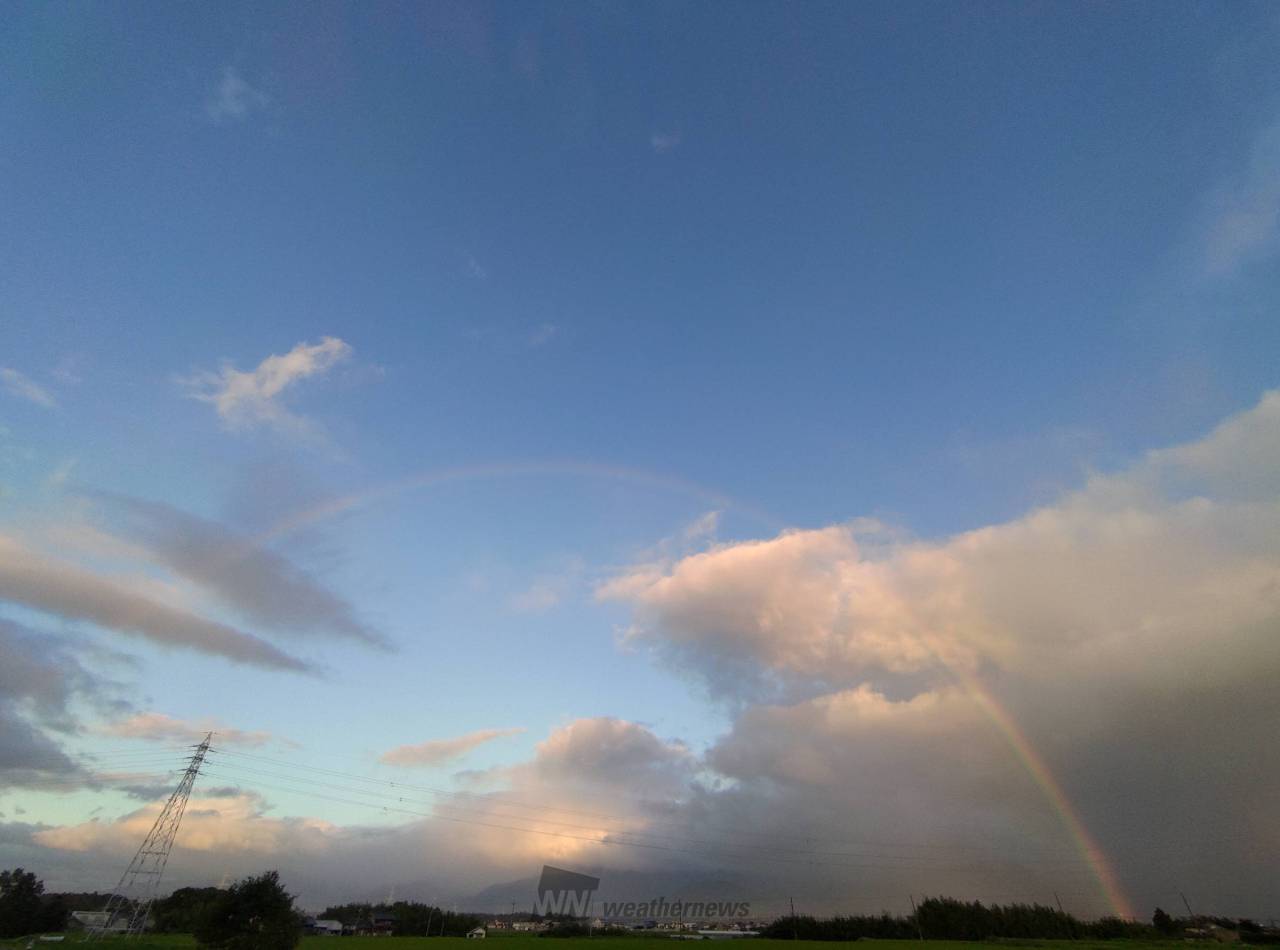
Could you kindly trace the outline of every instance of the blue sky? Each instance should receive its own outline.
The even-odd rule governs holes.
[[[39,734],[40,756],[80,755],[111,725],[146,713],[273,734],[275,755],[397,776],[375,760],[394,747],[518,727],[415,774],[433,784],[485,779],[516,788],[571,724],[613,716],[699,758],[690,781],[750,790],[754,774],[727,767],[736,738],[768,712],[870,684],[896,701],[922,689],[926,673],[882,656],[845,683],[761,647],[773,637],[806,638],[775,605],[744,620],[710,616],[713,581],[678,586],[702,553],[743,551],[872,517],[880,526],[858,543],[892,558],[947,546],[960,532],[1016,524],[1107,478],[1138,479],[1150,450],[1200,444],[1224,419],[1265,426],[1267,391],[1277,385],[1280,185],[1280,22],[1270,4],[438,4],[419,5],[17,6],[0,13],[0,126],[0,534],[14,540],[0,617],[64,649],[107,682],[65,688],[56,701],[16,692],[1,706]],[[13,581],[33,551],[269,643],[319,671],[302,675],[220,657],[200,636],[171,649]],[[182,526],[187,516],[306,580],[300,597],[217,587],[177,568],[181,535],[193,564],[222,563]],[[28,774],[0,792],[0,813],[71,827],[104,801],[116,816],[139,806],[117,790],[49,791]],[[350,824],[393,820],[354,806],[276,795],[276,811]],[[366,501],[289,533],[272,529],[315,506],[356,495]],[[1016,663],[985,640],[974,669],[1003,668],[1013,697]],[[1269,485],[1267,464],[1247,456],[1240,478]],[[816,557],[848,567],[845,549],[818,540]],[[256,595],[292,618],[273,627]]]

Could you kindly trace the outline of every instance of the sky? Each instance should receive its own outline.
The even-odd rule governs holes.
[[[429,3],[424,4],[8,5],[0,14],[0,772],[0,866],[26,865],[57,890],[113,886],[201,737],[215,732],[165,883],[210,885],[275,866],[304,904],[392,895],[498,910],[528,899],[544,862],[596,874],[615,899],[702,894],[751,902],[758,913],[908,910],[912,894],[1062,904],[1083,917],[1175,910],[1278,917],[1280,594],[1280,16],[1266,3]]]

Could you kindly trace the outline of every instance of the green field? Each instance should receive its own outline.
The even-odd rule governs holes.
[[[995,947],[1061,950],[1168,950],[1171,943],[1127,940],[1098,941],[1002,940],[990,942],[859,940],[860,950],[991,950]],[[643,950],[660,945],[672,949],[686,945],[684,941],[674,942],[665,935],[643,934],[632,936],[585,938],[549,938],[520,934],[504,935],[487,938],[501,942],[501,950]],[[299,950],[461,950],[475,950],[475,942],[453,937],[303,937]],[[108,939],[92,945],[115,950],[192,950],[196,945],[190,934],[155,935],[141,939]],[[838,946],[838,942],[755,939],[746,941],[753,950],[821,950]],[[0,941],[0,949],[25,947],[28,937],[18,941]],[[62,945],[80,946],[80,935],[69,935]]]

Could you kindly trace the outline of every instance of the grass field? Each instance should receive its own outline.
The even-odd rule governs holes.
[[[988,942],[859,940],[859,950],[988,950],[994,947],[1061,950],[1168,950],[1171,943],[1127,940],[1098,941],[1004,940]],[[490,937],[499,942],[502,950],[643,950],[660,945],[673,950],[686,944],[682,941],[674,944],[666,935],[645,934],[632,936],[585,938],[546,938],[533,935],[512,934]],[[303,937],[299,950],[458,950],[475,950],[475,943],[452,937]],[[91,946],[118,950],[193,950],[195,943],[190,934],[155,935],[140,939],[107,939]],[[752,950],[821,950],[838,946],[836,942],[755,939],[748,940]],[[26,947],[27,939],[19,941],[0,941],[0,948],[7,950]],[[79,945],[79,935],[69,935],[62,945]]]

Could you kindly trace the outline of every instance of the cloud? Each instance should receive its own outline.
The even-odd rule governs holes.
[[[68,787],[84,782],[88,775],[80,764],[72,759],[50,733],[69,734],[77,729],[72,706],[85,705],[104,711],[118,711],[122,705],[114,696],[115,684],[85,668],[67,640],[0,618],[0,749],[0,789],[13,786]]]
[[[525,731],[521,728],[479,730],[461,736],[445,739],[431,740],[415,745],[403,745],[384,753],[378,760],[385,764],[410,767],[434,767],[459,758],[467,754],[477,747],[498,738],[518,734]]]
[[[215,123],[243,120],[254,112],[265,109],[270,101],[266,94],[250,85],[233,66],[225,66],[222,71],[219,80],[212,90],[206,102],[206,114]]]
[[[529,337],[529,345],[536,348],[547,344],[561,334],[561,328],[556,324],[544,322],[536,327],[531,333]]]
[[[935,542],[906,542],[864,550],[860,537],[872,524],[787,532],[769,540],[722,545],[683,559],[665,572],[648,565],[619,575],[599,587],[598,597],[629,601],[638,607],[632,638],[672,651],[705,673],[715,688],[728,688],[717,673],[739,658],[779,679],[820,687],[873,682],[885,689],[945,680],[957,667],[971,672],[989,664],[1026,673],[1086,648],[1128,661],[1111,675],[1137,662],[1144,676],[1153,672],[1143,657],[1147,649],[1202,651],[1207,630],[1223,623],[1240,630],[1275,616],[1280,527],[1280,393],[1270,393],[1252,410],[1228,421],[1198,443],[1153,453],[1127,473],[1093,478],[1083,489],[1021,518]]]
[[[932,541],[887,537],[868,522],[785,532],[771,539],[720,544],[667,565],[643,564],[600,585],[597,596],[633,605],[629,641],[699,679],[734,711],[733,727],[708,751],[707,766],[739,785],[732,798],[760,825],[815,833],[853,807],[863,827],[929,828],[936,841],[964,854],[963,828],[979,828],[986,839],[1005,843],[1000,865],[940,882],[951,891],[1010,890],[1012,865],[1025,864],[1024,880],[1051,881],[1047,857],[1069,834],[1018,759],[1035,755],[1062,784],[1071,807],[1114,856],[1122,879],[1149,900],[1158,880],[1196,878],[1207,891],[1239,861],[1249,866],[1233,880],[1265,881],[1270,858],[1235,841],[1280,841],[1280,821],[1268,812],[1259,789],[1280,782],[1280,757],[1257,753],[1280,710],[1273,686],[1280,670],[1280,392],[1273,392],[1197,441],[1150,453],[1123,472],[1092,477],[1082,488],[1014,520]],[[1213,780],[1223,766],[1248,770],[1249,782]],[[779,816],[779,811],[818,818],[817,826]],[[1089,871],[1077,854],[1076,877]],[[1196,822],[1212,813],[1213,830]],[[760,808],[767,787],[772,808]]]
[[[197,721],[182,720],[159,712],[140,712],[121,720],[101,726],[96,730],[102,734],[120,738],[185,743],[199,743],[210,732],[216,733],[216,742],[220,745],[262,746],[276,740],[271,733],[264,731],[246,731],[230,727],[214,719],[204,719]]]
[[[163,602],[136,582],[101,576],[62,560],[49,557],[11,537],[0,535],[0,598],[66,619],[87,621],[119,633],[141,637],[160,646],[186,648],[229,659],[233,662],[270,669],[308,671],[311,666],[253,635]]]
[[[1263,130],[1255,140],[1248,166],[1235,179],[1220,186],[1211,198],[1211,217],[1207,229],[1205,247],[1206,268],[1211,276],[1232,275],[1248,262],[1274,250],[1280,233],[1280,122]]]
[[[51,393],[17,370],[6,367],[0,367],[0,384],[12,395],[45,408],[56,408],[57,402]]]
[[[679,132],[668,132],[656,131],[650,135],[650,146],[655,153],[662,154],[672,151],[681,145],[682,138]]]
[[[1015,519],[947,537],[921,540],[865,520],[738,542],[716,542],[706,523],[654,558],[601,584],[598,595],[631,608],[630,641],[697,678],[726,703],[728,726],[705,750],[617,717],[576,718],[545,736],[527,761],[488,770],[462,792],[412,804],[400,788],[368,802],[406,822],[382,830],[273,816],[230,765],[213,766],[214,780],[242,787],[193,803],[192,847],[175,853],[175,882],[254,871],[274,848],[292,889],[347,899],[354,879],[383,894],[391,883],[417,882],[425,899],[473,884],[526,878],[547,862],[621,881],[652,873],[655,893],[678,894],[688,881],[729,881],[768,913],[786,909],[769,898],[800,892],[814,912],[904,910],[909,892],[943,893],[988,901],[1041,900],[1057,891],[1070,911],[1093,916],[1115,908],[1075,835],[1078,822],[1096,837],[1143,916],[1189,887],[1216,913],[1257,915],[1273,905],[1280,822],[1272,801],[1280,770],[1272,734],[1280,706],[1280,393],[1270,393],[1199,440],[1155,451]],[[25,859],[38,847],[41,866],[82,875],[94,859],[125,860],[155,815],[146,809],[118,819],[42,829],[1,825]],[[487,732],[403,748],[443,761]],[[451,854],[448,882],[432,878],[431,854]]]
[[[223,423],[233,431],[267,427],[300,436],[315,436],[315,430],[307,420],[291,412],[281,404],[285,393],[302,380],[321,375],[351,355],[351,346],[337,338],[324,336],[318,344],[299,343],[286,354],[268,356],[253,371],[245,372],[226,364],[217,372],[205,372],[179,381],[190,397],[213,405]]]
[[[538,613],[547,611],[559,605],[574,593],[581,583],[586,569],[586,563],[578,556],[567,559],[559,572],[546,574],[537,578],[529,587],[512,598],[511,605],[512,609],[521,613]]]
[[[206,589],[250,621],[280,632],[348,638],[370,645],[386,646],[385,638],[358,617],[352,605],[284,557],[216,523],[160,503],[116,495],[94,495],[123,519],[123,529],[145,558],[168,569]]]

